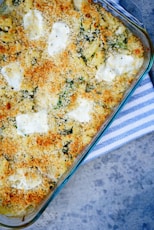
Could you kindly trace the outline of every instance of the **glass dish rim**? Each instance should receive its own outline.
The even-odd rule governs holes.
[[[25,224],[21,219],[21,223],[16,225],[8,225],[4,223],[0,222],[0,226],[4,228],[10,228],[15,229],[13,228],[19,229],[27,227],[31,225],[38,220],[44,211],[59,192],[64,186],[70,178],[76,171],[81,165],[83,161],[90,152],[94,147],[99,140],[101,139],[105,132],[114,120],[121,109],[125,104],[135,90],[138,86],[144,77],[149,71],[152,66],[154,59],[153,50],[153,46],[149,36],[145,29],[140,25],[137,24],[136,21],[132,20],[124,14],[121,12],[119,12],[119,8],[117,3],[114,2],[114,6],[112,5],[112,1],[110,0],[109,1],[103,0],[97,0],[99,1],[94,1],[92,2],[103,4],[107,5],[106,6],[109,10],[110,11],[111,9],[117,13],[122,21],[122,17],[125,20],[135,28],[139,30],[146,37],[149,47],[149,58],[147,62],[147,65],[142,74],[138,77],[136,82],[131,87],[131,88],[120,104],[118,106],[115,111],[107,121],[104,126],[97,134],[92,142],[83,152],[76,160],[76,164],[75,162],[72,167],[69,171],[65,173],[58,183],[55,189],[49,195],[41,205],[41,206],[38,211],[36,210],[32,218],[31,219],[26,221]],[[12,217],[9,219],[18,219]]]

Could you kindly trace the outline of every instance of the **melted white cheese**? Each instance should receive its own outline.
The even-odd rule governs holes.
[[[103,80],[108,82],[112,82],[116,76],[116,74],[111,68],[104,64],[100,66],[96,74],[96,78],[99,82]]]
[[[119,26],[117,30],[115,32],[116,35],[120,35],[120,34],[124,33],[125,29],[125,27],[123,26]]]
[[[42,179],[38,172],[33,172],[32,170],[24,169],[20,169],[22,168],[18,169],[17,168],[17,172],[9,177],[9,181],[10,181],[12,187],[18,189],[28,190],[33,189],[40,185],[42,183]]]
[[[78,102],[79,106],[75,109],[69,112],[68,115],[71,118],[77,121],[82,122],[89,122],[91,118],[90,114],[92,110],[92,103],[85,99],[80,98],[79,100],[78,98]]]
[[[74,5],[77,10],[81,10],[83,0],[73,0]]]
[[[50,56],[52,56],[59,53],[66,48],[68,39],[69,38],[70,30],[67,24],[63,22],[55,22],[53,25],[51,34],[49,35],[48,46],[48,52]]]
[[[48,130],[48,125],[47,112],[45,111],[39,111],[41,112],[27,114],[23,114],[17,115],[16,120],[17,128],[17,132],[19,135],[23,135],[37,133],[46,133]]]
[[[134,57],[130,55],[118,54],[116,55],[110,55],[110,56],[107,61],[107,66],[111,69],[117,74],[115,75],[121,75],[125,73],[132,72],[133,68],[134,70],[133,63],[135,63],[135,61]]]
[[[25,15],[23,19],[23,25],[27,35],[28,36],[30,40],[36,40],[40,38],[42,35],[43,37],[44,28],[43,17],[41,12],[35,9],[36,10],[28,10],[30,11],[26,14]]]
[[[23,76],[23,70],[21,66],[20,67],[20,63],[16,62],[15,62],[8,64],[9,65],[3,67],[1,70],[1,72],[8,84],[16,90],[16,91],[20,90],[20,88]]]
[[[102,64],[97,71],[95,76],[98,81],[102,81],[103,80],[108,82],[112,82],[115,78],[117,76],[119,76],[126,73],[132,73],[140,68],[143,62],[143,59],[141,58],[137,58],[130,55],[122,54],[116,54],[114,55],[110,55],[105,64]]]

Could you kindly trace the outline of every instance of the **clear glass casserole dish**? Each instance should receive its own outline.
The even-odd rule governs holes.
[[[79,155],[75,157],[75,159],[70,166],[66,172],[61,175],[56,183],[53,190],[47,194],[40,204],[33,210],[26,215],[24,214],[19,216],[10,216],[7,214],[1,214],[0,218],[0,222],[1,226],[13,228],[18,228],[25,227],[33,223],[42,213],[48,205],[58,193],[69,179],[74,173],[84,159],[104,133],[114,119],[116,115],[132,93],[138,85],[144,76],[149,70],[152,65],[153,59],[153,55],[152,46],[149,38],[145,30],[136,24],[136,21],[130,19],[129,16],[127,17],[117,10],[120,10],[119,6],[102,0],[98,2],[108,11],[112,13],[112,15],[120,19],[125,26],[137,37],[141,40],[143,46],[144,52],[143,62],[137,73],[135,77],[123,95],[122,98],[109,115],[99,128],[97,133],[93,136],[90,142],[84,148]],[[25,135],[29,135],[29,128],[28,130],[24,127],[27,131],[23,131],[23,126],[21,130],[21,125],[19,121],[25,117],[18,117],[18,122],[16,119],[16,125],[18,129],[19,134]],[[0,12],[4,15],[7,10],[5,3],[1,8]],[[45,113],[38,113],[33,117],[30,118],[36,120],[39,116],[45,116]],[[118,60],[115,56],[111,57],[113,58],[109,57],[110,61],[108,65],[111,67],[111,62],[114,58],[118,61],[121,56],[118,56]],[[86,92],[89,93],[93,89],[92,85],[88,85],[86,88]],[[72,86],[72,82],[70,78],[67,82],[68,91]],[[67,155],[68,148],[67,150],[68,145],[65,145],[63,149],[63,153]],[[115,44],[111,40],[107,42],[109,42],[112,47],[117,48]],[[82,52],[82,58],[84,62],[88,62],[84,59],[90,54],[83,56]],[[7,70],[1,67],[4,77]],[[9,28],[5,27],[6,28],[2,28],[2,32],[6,32]],[[14,85],[14,82],[11,86],[18,89],[19,85]],[[37,59],[33,58],[33,65],[36,65],[36,60]],[[105,71],[104,66],[100,70],[98,75],[100,76],[100,71]],[[11,104],[7,103],[7,109],[10,109]],[[71,134],[73,129],[69,129],[67,133]],[[80,103],[85,105],[83,107],[88,105],[83,103],[86,101],[80,101]],[[117,41],[119,42],[118,46],[125,45],[120,43],[122,41]],[[58,106],[61,106],[61,100],[58,101]],[[65,29],[69,29],[64,26],[63,31],[65,35]],[[32,98],[35,96],[31,94],[27,96]],[[19,1],[13,1],[16,6]],[[36,34],[31,33],[31,37],[36,36]],[[24,189],[20,183],[19,189]],[[115,74],[116,73],[111,73],[111,79]],[[70,113],[73,118],[75,117],[74,113]],[[2,129],[1,127],[0,133],[3,137]],[[43,140],[39,139],[39,143],[43,143]],[[66,135],[66,131],[63,130],[63,135]],[[83,84],[81,77],[80,80],[80,84]],[[27,92],[28,91],[24,91],[24,97]],[[125,65],[124,63],[124,68],[129,68]],[[54,52],[51,48],[50,53]],[[36,175],[36,180],[40,180],[39,179]],[[35,86],[35,94],[37,90]],[[1,136],[1,144],[3,139]],[[116,33],[121,33],[120,30]],[[47,128],[42,127],[43,130]],[[66,38],[67,36],[67,30],[66,32]],[[1,163],[5,163],[5,159],[4,161]],[[90,38],[85,37],[89,40]],[[14,180],[11,176],[9,177]],[[40,18],[38,16],[38,21]],[[79,114],[81,112],[78,110]],[[30,125],[33,124],[29,122]],[[16,181],[19,179],[17,177]],[[86,16],[89,18],[89,15]],[[117,67],[120,69],[120,66]],[[135,51],[138,52],[138,50]],[[24,121],[27,122],[27,120]]]

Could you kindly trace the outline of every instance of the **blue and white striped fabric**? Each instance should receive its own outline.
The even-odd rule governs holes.
[[[132,95],[111,125],[93,149],[88,155],[84,161],[85,162],[94,159],[94,158],[112,151],[131,141],[151,132],[154,131],[154,89],[148,74],[147,74],[142,81],[138,87]]]
[[[133,140],[153,131],[154,131],[154,89],[152,84],[148,75],[147,74],[142,81],[140,85],[135,91],[123,108],[119,113],[116,118],[106,132],[102,137],[94,148],[89,154],[85,160],[88,161],[103,154],[110,152]]]

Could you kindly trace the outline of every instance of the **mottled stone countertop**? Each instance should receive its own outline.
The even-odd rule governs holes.
[[[154,132],[153,132],[129,143],[118,149],[81,166],[78,170],[55,199],[48,207],[39,219],[31,226],[26,229],[31,230],[85,230],[154,230]],[[154,44],[154,0],[134,0],[142,12],[144,22]]]

